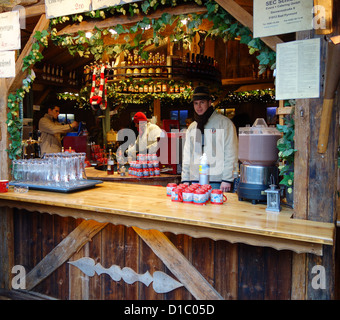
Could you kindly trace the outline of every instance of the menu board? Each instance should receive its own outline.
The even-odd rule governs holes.
[[[321,47],[319,38],[304,40],[282,43],[277,45],[277,52],[276,65],[277,69],[276,80],[276,87],[275,91],[276,95],[276,100],[301,99],[310,98],[318,98],[320,94],[320,53]]]
[[[253,11],[254,18],[253,21],[254,38],[263,37],[300,31],[305,30],[309,30],[313,28],[313,0],[254,0]]]
[[[10,11],[12,12],[0,13],[0,51],[17,50],[21,48],[20,25],[19,15],[19,11]]]
[[[142,0],[92,0],[92,6],[93,10],[96,10],[101,8],[105,8],[118,5],[120,4],[121,5],[128,3],[137,2]]]
[[[0,52],[0,78],[8,78],[15,77],[15,51],[2,51],[4,52]]]
[[[92,10],[91,9],[91,0],[45,0],[45,7],[46,15],[48,19],[80,13],[88,11]]]

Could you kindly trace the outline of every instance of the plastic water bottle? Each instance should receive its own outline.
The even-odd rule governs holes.
[[[205,184],[209,184],[209,168],[208,159],[205,153],[204,152],[200,159],[199,170],[199,184],[203,185]]]

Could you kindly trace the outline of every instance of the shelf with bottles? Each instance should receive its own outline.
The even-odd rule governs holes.
[[[149,78],[151,79],[127,79],[115,82],[111,84],[111,90],[116,93],[123,94],[152,94],[156,93],[177,94],[187,92],[191,92],[193,83],[181,80],[177,81],[173,79],[167,80],[155,79]]]
[[[37,75],[37,80],[39,81],[47,82],[47,83],[52,85],[73,86],[78,86],[79,82],[78,80],[78,76],[76,70],[73,70],[68,73],[68,75],[65,75],[64,68],[60,66],[56,65],[47,64],[43,64],[42,68],[35,68],[34,70]]]
[[[112,64],[106,63],[105,76],[108,82],[118,82],[125,79],[155,80],[159,79],[168,80],[179,80],[184,79],[188,81],[198,79],[207,82],[221,83],[221,74],[218,68],[217,62],[213,58],[197,54],[192,53],[190,59],[190,52],[185,57],[173,56],[166,56],[157,52],[155,53],[149,52],[149,58],[146,60],[136,54],[128,54],[127,59],[121,62],[119,66],[115,66],[113,61]],[[93,64],[84,68],[85,84],[91,83],[94,67],[99,67]]]

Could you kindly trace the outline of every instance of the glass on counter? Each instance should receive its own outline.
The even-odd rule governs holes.
[[[86,179],[85,170],[85,163],[86,153],[61,153],[52,153],[44,155],[43,159],[24,159],[14,160],[12,164],[12,176],[14,182],[26,183],[40,185],[56,186],[77,184],[80,181]]]

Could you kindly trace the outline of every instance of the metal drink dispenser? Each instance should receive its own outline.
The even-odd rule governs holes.
[[[276,184],[278,184],[278,169],[276,164],[278,157],[277,140],[281,137],[281,133],[274,127],[269,127],[263,118],[257,118],[252,127],[239,127],[239,155],[238,157],[241,163],[240,168],[240,182],[238,188],[238,194],[239,200],[249,199],[254,204],[261,201],[265,202],[267,198],[265,191],[271,183],[270,178],[272,175]]]

